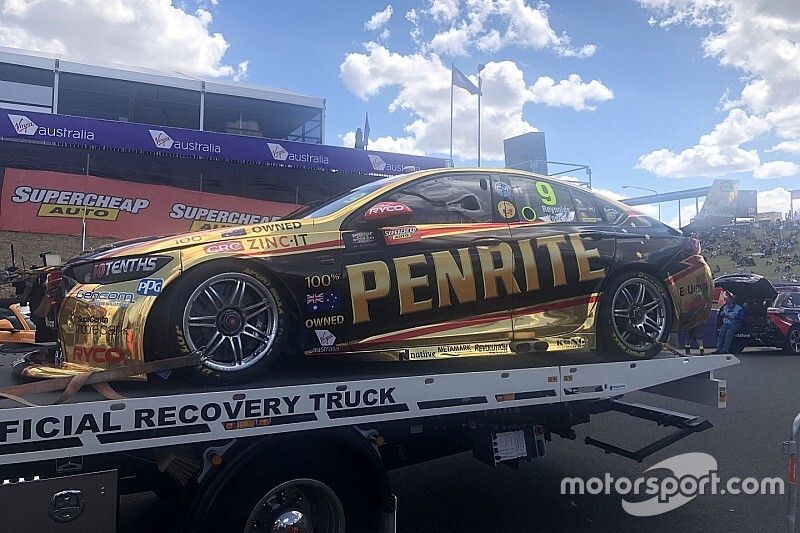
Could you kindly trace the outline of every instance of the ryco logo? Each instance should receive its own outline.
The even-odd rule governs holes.
[[[75,345],[72,358],[76,361],[102,363],[122,363],[125,359],[125,351],[119,348],[85,347]]]

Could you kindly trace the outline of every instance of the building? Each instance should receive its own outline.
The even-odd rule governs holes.
[[[0,47],[0,108],[48,113],[240,135],[244,135],[320,144],[324,144],[324,124],[325,100],[280,89],[220,81],[204,80],[178,73],[162,73],[142,68],[114,66],[67,60],[50,55]]]
[[[68,60],[48,55],[0,48],[0,229],[6,242],[21,242],[28,250],[35,247],[33,234],[75,235],[119,239],[215,228],[275,219],[302,205],[323,199],[381,177],[416,169],[445,167],[448,162],[443,159],[325,145],[325,100],[280,89],[193,78],[186,75]],[[73,250],[57,250],[64,255],[72,255]]]

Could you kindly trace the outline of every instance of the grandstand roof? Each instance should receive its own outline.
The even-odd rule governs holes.
[[[205,93],[216,93],[306,106],[325,109],[325,99],[306,95],[278,88],[213,79],[207,79],[176,71],[166,72],[143,67],[95,62],[70,57],[62,54],[38,52],[0,46],[0,62],[51,70],[55,70],[58,59],[58,71],[122,80],[200,91],[205,83]]]

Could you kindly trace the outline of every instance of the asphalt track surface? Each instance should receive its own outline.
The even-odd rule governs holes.
[[[674,455],[691,452],[707,452],[717,460],[719,477],[786,477],[786,462],[781,443],[788,439],[791,422],[800,409],[800,359],[773,351],[742,353],[741,364],[717,372],[716,377],[728,380],[729,400],[726,410],[640,393],[626,395],[627,400],[640,401],[709,418],[716,427],[691,436],[646,459],[642,465],[582,444],[586,434],[628,447],[643,445],[667,431],[650,422],[615,414],[598,415],[588,424],[575,427],[579,437],[573,442],[554,436],[543,459],[521,465],[518,471],[505,466],[494,470],[465,453],[393,471],[390,476],[399,502],[398,532],[491,532],[506,531],[659,532],[785,531],[786,495],[702,495],[676,509],[656,517],[632,517],[622,510],[620,495],[570,496],[559,494],[563,476],[602,477],[607,472],[616,477],[638,478],[647,468]],[[120,531],[126,533],[150,533],[172,531],[176,524],[173,512],[150,493],[123,497],[120,506]]]

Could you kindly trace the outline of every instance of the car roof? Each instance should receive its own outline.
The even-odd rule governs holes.
[[[714,280],[714,285],[745,299],[774,299],[778,294],[774,286],[764,277],[756,274],[748,273],[723,275]]]

